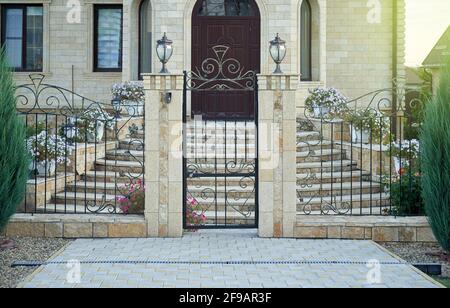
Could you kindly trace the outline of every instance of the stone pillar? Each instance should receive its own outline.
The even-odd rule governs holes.
[[[296,220],[296,121],[295,95],[299,80],[297,75],[259,75],[259,82],[259,189],[259,236],[264,237],[293,237]]]
[[[145,113],[145,170],[146,192],[146,204],[145,215],[148,225],[148,236],[153,237],[182,237],[182,186],[182,125],[183,75],[175,75],[147,74],[143,77],[146,96]],[[164,100],[167,93],[172,94],[172,99],[169,104]]]

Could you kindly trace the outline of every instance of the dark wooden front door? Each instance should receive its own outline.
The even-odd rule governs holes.
[[[239,62],[244,72],[251,71],[260,72],[260,15],[257,7],[253,0],[246,0],[252,7],[252,12],[251,16],[203,16],[199,12],[205,1],[201,0],[194,9],[192,27],[192,71],[201,71],[203,61],[208,58],[215,58],[213,47],[219,45],[227,46],[230,48],[227,53],[226,58],[234,58]],[[242,91],[207,91],[200,93],[192,93],[192,116],[201,115],[209,119],[254,119],[254,93]]]

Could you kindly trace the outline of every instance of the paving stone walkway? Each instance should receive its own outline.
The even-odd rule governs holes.
[[[274,239],[259,239],[254,231],[228,230],[226,231],[204,231],[193,234],[187,234],[181,239],[128,239],[78,240],[72,243],[49,263],[41,267],[22,284],[23,288],[39,287],[43,288],[62,287],[173,287],[202,288],[225,287],[229,288],[284,287],[438,287],[432,280],[388,253],[372,242],[364,241]],[[76,263],[67,264],[71,259],[80,261],[80,275],[78,278]],[[379,261],[379,272],[376,262],[370,269],[367,263],[371,260]]]

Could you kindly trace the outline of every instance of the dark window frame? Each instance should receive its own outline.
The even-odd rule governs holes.
[[[123,4],[94,4],[94,20],[93,24],[94,32],[94,49],[93,53],[94,57],[94,66],[93,68],[94,72],[122,72],[123,68]],[[120,32],[119,63],[120,68],[99,68],[98,65],[98,18],[98,14],[101,9],[121,9],[121,21]]]
[[[143,80],[143,75],[142,77],[143,72],[141,71],[142,59],[142,51],[143,47],[142,36],[142,28],[141,30],[142,22],[142,11],[144,3],[147,0],[142,0],[140,4],[139,5],[139,10],[138,15],[139,13],[139,17],[138,24],[139,22],[138,31],[138,39],[139,43],[138,58],[138,80]],[[152,4],[150,0],[148,0],[149,2],[150,8],[153,14],[153,9]],[[151,61],[150,67],[152,73],[153,71],[153,63]],[[152,59],[153,55],[153,54],[149,55]],[[153,19],[151,21],[153,24]],[[152,36],[153,38],[153,34],[152,32]]]
[[[1,4],[1,46],[4,46],[6,38],[6,13],[7,9],[21,9],[23,13],[22,22],[22,51],[21,66],[20,68],[16,67],[11,68],[16,72],[43,72],[44,68],[43,62],[44,60],[44,55],[42,55],[42,68],[37,70],[27,69],[26,66],[27,44],[27,7],[41,7],[44,16],[44,8],[42,4]],[[43,35],[45,30],[43,25],[42,29]],[[44,41],[42,47],[44,50]]]
[[[309,0],[305,0],[302,4],[302,6],[306,3],[307,7],[308,8],[310,17],[308,26],[309,28],[309,56],[307,60],[308,60],[308,67],[310,72],[310,76],[307,78],[305,78],[301,76],[301,81],[311,81],[313,80],[312,73],[312,40],[312,26],[313,12],[311,4]],[[303,17],[302,7],[301,6],[300,16],[300,18],[304,18]],[[302,53],[300,49],[300,57],[302,57]],[[302,63],[302,58],[300,58],[300,63]],[[301,37],[299,41],[302,41]],[[301,24],[302,26],[302,21]]]

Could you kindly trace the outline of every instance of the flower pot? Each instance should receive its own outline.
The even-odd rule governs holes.
[[[36,170],[38,176],[42,177],[46,176],[49,177],[54,175],[56,171],[56,164],[54,160],[49,160],[51,161],[46,161],[32,162],[32,170]]]
[[[140,103],[142,102],[130,101],[124,101],[123,105],[125,108],[129,116],[134,117],[140,116],[144,114],[144,104]]]
[[[317,118],[322,118],[327,116],[330,112],[330,108],[324,107],[318,107],[314,106],[313,109],[314,113],[314,117]]]
[[[90,143],[97,143],[101,141],[102,141],[104,134],[105,128],[105,124],[102,122],[97,122],[96,127],[96,134],[91,132],[88,132],[87,135],[87,141]]]
[[[358,129],[354,127],[352,127],[352,142],[355,143],[360,143],[369,144],[370,134],[368,131]]]

